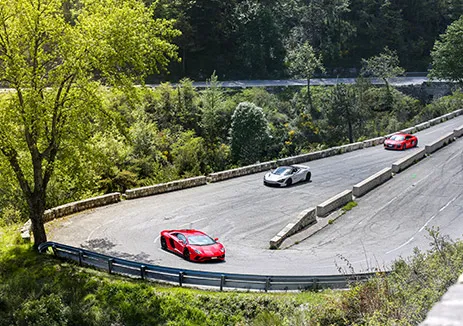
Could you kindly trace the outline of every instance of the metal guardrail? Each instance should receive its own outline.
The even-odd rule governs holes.
[[[47,252],[51,248],[55,256],[66,259],[75,261],[82,265],[91,266],[116,274],[140,278],[146,280],[164,281],[177,284],[180,286],[187,285],[195,285],[219,288],[221,292],[224,288],[272,291],[301,290],[313,290],[329,288],[340,289],[346,288],[354,282],[364,281],[378,274],[376,273],[364,273],[360,274],[313,276],[274,276],[243,274],[235,274],[199,271],[190,270],[166,267],[156,265],[144,264],[97,253],[83,249],[52,242],[46,242],[39,245],[38,249],[40,253]]]

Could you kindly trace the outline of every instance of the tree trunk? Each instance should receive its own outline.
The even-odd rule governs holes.
[[[31,198],[29,200],[29,214],[31,222],[32,227],[32,231],[34,239],[34,248],[37,249],[39,244],[46,242],[47,238],[45,230],[43,216],[45,209],[45,202],[42,198],[40,191],[35,191],[31,194]]]
[[[354,142],[353,135],[353,131],[352,124],[349,118],[348,120],[348,130],[349,142],[352,143]]]
[[[310,86],[310,78],[307,78],[307,112],[312,113],[312,100]]]

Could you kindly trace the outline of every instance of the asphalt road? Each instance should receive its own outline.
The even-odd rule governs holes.
[[[426,245],[429,241],[424,238],[425,231],[419,229],[429,220],[428,227],[442,220],[432,216],[462,213],[457,199],[452,200],[458,194],[463,140],[451,145],[397,176],[376,190],[358,200],[359,206],[340,218],[336,222],[312,237],[286,250],[268,250],[269,240],[301,211],[318,204],[361,181],[415,150],[399,151],[387,151],[379,146],[309,162],[312,172],[312,181],[287,188],[270,188],[262,185],[263,172],[190,189],[127,201],[77,214],[51,223],[48,227],[50,240],[128,259],[180,268],[225,272],[269,274],[304,275],[337,274],[338,267],[347,267],[346,260],[359,272],[376,267],[385,267],[398,256],[410,253],[414,245]],[[219,239],[227,247],[227,258],[225,263],[199,264],[184,261],[181,257],[162,251],[159,244],[159,231],[173,228],[198,228]],[[461,116],[417,133],[420,147],[463,125]],[[445,218],[453,237],[463,230],[463,222],[458,225],[449,224],[457,215]]]
[[[307,86],[307,79],[292,79],[290,80],[247,80],[225,81],[220,82],[221,86],[225,88],[238,88],[261,87],[276,87],[299,86]],[[414,85],[420,85],[429,81],[428,77],[422,76],[409,76],[407,77],[401,77],[389,78],[388,81],[391,85],[397,86]],[[356,78],[313,78],[310,82],[312,86],[329,86],[339,84],[352,84],[356,83]],[[210,86],[210,82],[193,82],[193,86],[197,88],[206,88]],[[370,83],[377,85],[385,84],[383,80],[379,78],[370,78]],[[156,88],[159,84],[149,84],[145,86]],[[179,85],[176,83],[171,84],[174,86]]]

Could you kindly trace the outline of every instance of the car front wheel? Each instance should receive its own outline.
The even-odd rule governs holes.
[[[285,184],[287,185],[285,186],[291,186],[292,184],[292,179],[291,178],[287,180]]]
[[[188,261],[190,260],[190,253],[188,249],[186,247],[183,253],[184,259]]]
[[[308,172],[305,179],[306,182],[309,182],[311,178],[311,172]]]
[[[163,237],[162,236],[160,241],[161,243],[161,247],[163,250],[167,250],[167,246],[166,239]]]

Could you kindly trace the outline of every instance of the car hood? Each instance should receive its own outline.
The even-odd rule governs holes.
[[[290,176],[287,176],[277,175],[272,173],[268,173],[265,175],[265,179],[271,181],[275,181],[287,179]]]
[[[392,145],[400,144],[404,142],[404,140],[399,141],[397,140],[386,139],[384,143],[387,144],[394,144]]]
[[[221,252],[221,248],[223,248],[223,245],[219,244],[213,244],[215,245],[203,246],[198,246],[192,245],[191,248],[195,249],[207,256],[215,256],[223,254],[223,252]]]

